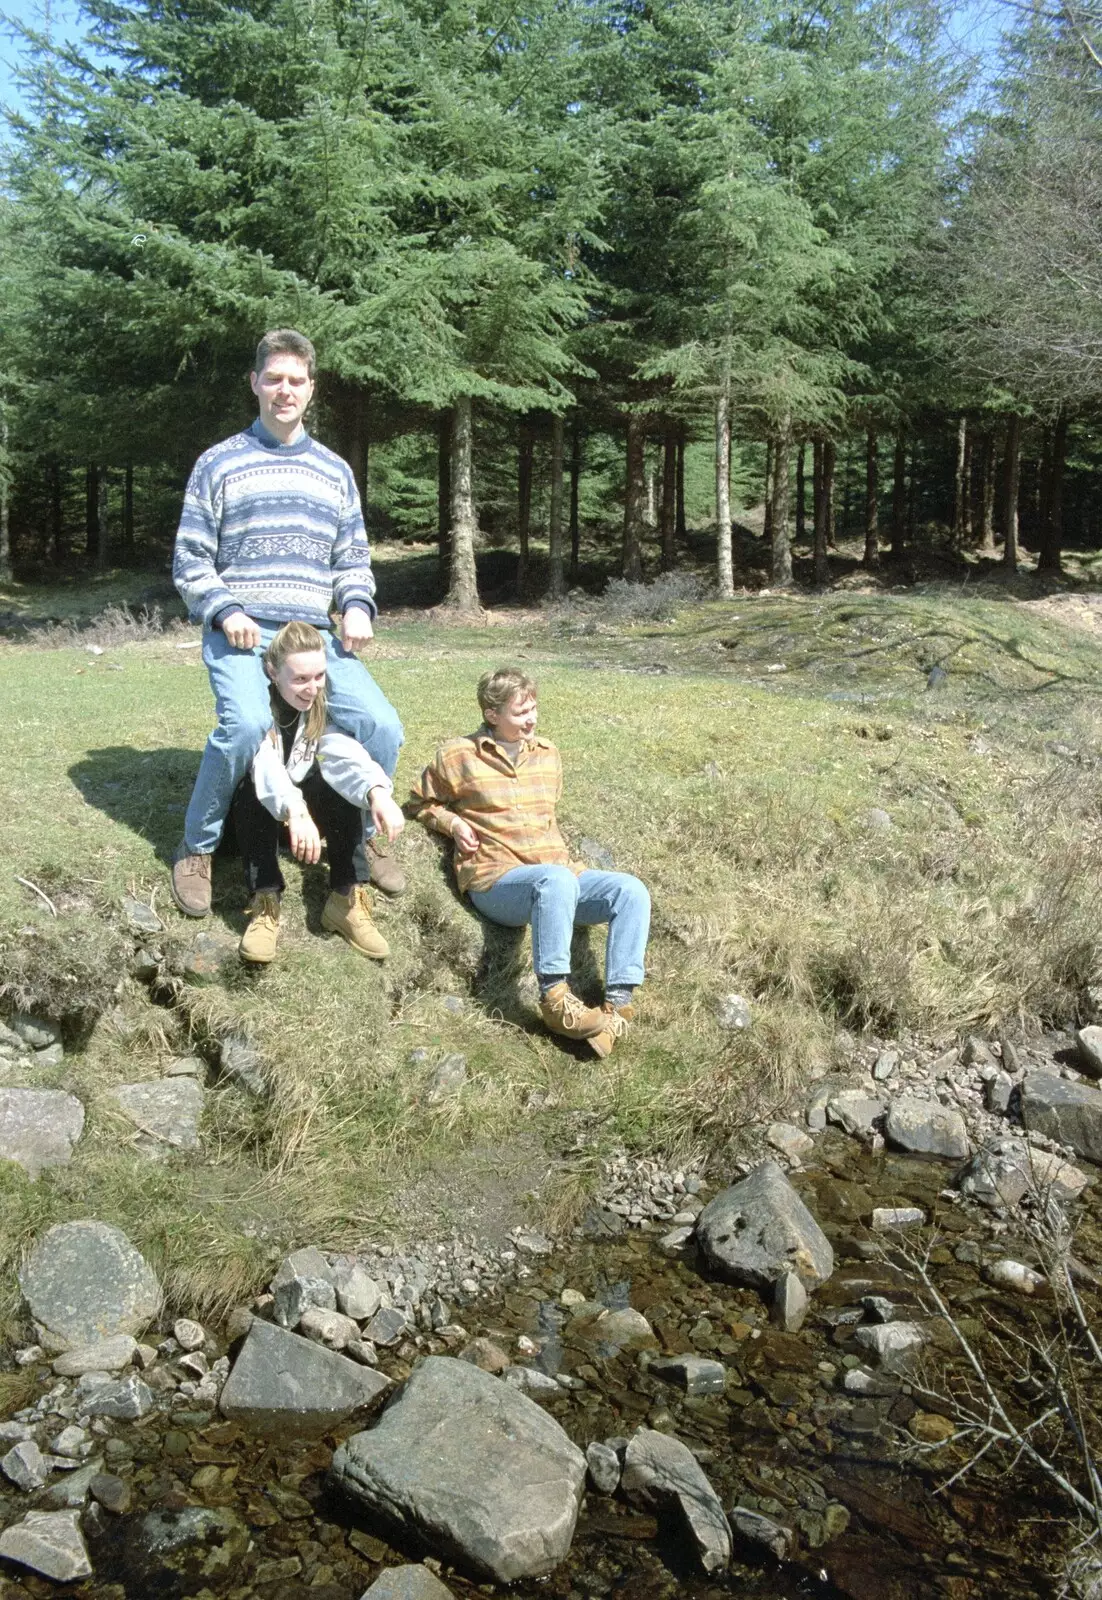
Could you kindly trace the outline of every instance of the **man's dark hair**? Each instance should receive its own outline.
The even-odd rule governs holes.
[[[298,357],[306,364],[309,378],[314,380],[316,367],[316,354],[314,345],[306,336],[293,329],[283,328],[266,332],[257,346],[254,371],[260,373],[269,358],[278,354],[288,354]]]

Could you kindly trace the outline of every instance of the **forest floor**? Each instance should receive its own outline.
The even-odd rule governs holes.
[[[1101,873],[1102,648],[1067,600],[948,582],[897,590],[741,595],[734,602],[680,605],[667,621],[633,618],[631,601],[577,600],[554,609],[498,609],[463,627],[413,605],[388,614],[366,662],[406,723],[397,789],[402,794],[441,738],[475,726],[474,680],[485,667],[518,660],[539,679],[542,729],[562,748],[567,781],[560,819],[578,853],[602,849],[650,885],[656,914],[640,1023],[604,1064],[539,1030],[522,950],[501,946],[452,895],[434,841],[412,828],[399,847],[412,888],[377,913],[394,955],[380,968],[318,933],[323,877],[291,865],[279,963],[259,974],[228,960],[172,1008],[156,1007],[119,965],[122,897],[137,896],[164,918],[167,946],[183,950],[199,930],[171,907],[166,870],[212,711],[195,628],[134,623],[112,607],[138,599],[148,578],[115,576],[98,586],[0,589],[0,612],[54,622],[0,644],[8,709],[0,744],[0,1011],[21,1003],[67,1015],[67,1054],[34,1080],[78,1095],[88,1114],[72,1163],[29,1183],[17,1166],[0,1163],[0,1260],[8,1262],[49,1222],[86,1214],[117,1222],[157,1262],[177,1303],[213,1312],[253,1289],[286,1247],[504,1230],[519,1220],[569,1221],[597,1179],[601,1156],[618,1145],[681,1156],[717,1147],[747,1121],[773,1119],[812,1070],[833,1062],[837,1029],[940,1038],[996,1023],[1024,1029],[1077,1015],[1096,981]],[[249,1035],[272,1072],[276,1092],[260,1103],[222,1086],[208,1093],[200,1150],[155,1164],[135,1158],[130,1130],[105,1097],[112,1086],[158,1077],[171,1057],[211,1046],[227,1029]],[[211,933],[230,951],[243,925],[239,863],[218,859]],[[435,1063],[452,1051],[467,1058],[462,1092],[434,1103],[429,1090]],[[754,1026],[734,1035],[719,1026],[717,1000],[734,991],[751,1000]],[[579,982],[599,994],[599,940],[578,947]],[[18,878],[36,885],[55,903],[56,918]],[[384,555],[379,587],[399,595]]]

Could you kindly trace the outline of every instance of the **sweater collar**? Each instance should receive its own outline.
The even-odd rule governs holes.
[[[310,447],[311,439],[305,429],[294,442],[286,444],[276,438],[258,417],[247,431],[264,448],[284,454],[296,454],[304,452]]]

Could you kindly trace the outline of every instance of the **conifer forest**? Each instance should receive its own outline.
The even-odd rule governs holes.
[[[44,22],[22,36],[23,100],[9,117],[0,200],[0,572],[32,579],[121,566],[164,566],[187,472],[197,453],[256,414],[246,379],[259,333],[293,325],[317,343],[320,381],[312,430],[353,464],[373,536],[439,546],[439,598],[470,610],[493,589],[535,601],[565,592],[596,541],[606,573],[634,581],[693,563],[725,595],[746,582],[749,548],[761,583],[829,582],[837,540],[856,541],[865,566],[905,576],[933,555],[1058,575],[1068,550],[1102,546],[1102,14],[1096,1],[1004,6],[1000,59],[981,92],[960,53],[949,49],[935,0],[315,0],[82,0],[83,43],[62,43]]]

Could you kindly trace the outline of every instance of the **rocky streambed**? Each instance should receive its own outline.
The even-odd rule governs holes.
[[[961,1190],[961,1160],[898,1151],[870,1130],[845,1131],[854,1106],[843,1100],[804,1148],[721,1195],[696,1180],[645,1173],[652,1220],[640,1230],[621,1221],[648,1208],[616,1194],[587,1218],[587,1236],[556,1252],[536,1233],[520,1233],[497,1292],[477,1295],[452,1273],[409,1287],[395,1266],[298,1252],[282,1266],[269,1293],[217,1334],[182,1320],[139,1342],[156,1305],[156,1286],[115,1232],[91,1222],[32,1255],[22,1281],[43,1342],[71,1346],[61,1357],[32,1346],[20,1356],[39,1394],[3,1425],[2,1600],[66,1593],[94,1600],[441,1600],[445,1595],[708,1600],[723,1595],[893,1600],[1050,1595],[1067,1532],[1060,1501],[990,1460],[939,1494],[976,1445],[955,1435],[952,1333],[923,1303],[899,1248],[917,1249],[964,1331],[984,1348],[983,1320],[994,1311],[1006,1333],[1033,1333],[1052,1313],[1051,1301],[999,1284],[997,1262],[1037,1262],[998,1198]],[[793,1271],[755,1286],[731,1282],[706,1235],[709,1215],[736,1248],[786,1252]],[[1097,1261],[1098,1216],[1088,1188],[1077,1250]],[[772,1197],[768,1229],[729,1195],[764,1190]],[[777,1125],[772,1139],[793,1145],[794,1125]]]

